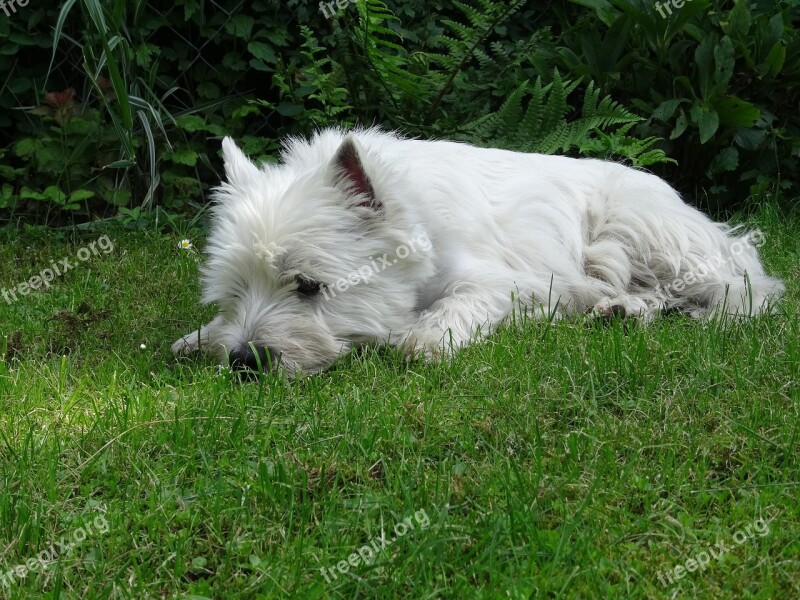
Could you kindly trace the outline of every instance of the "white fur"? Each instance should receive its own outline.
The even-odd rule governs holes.
[[[293,139],[286,144],[280,165],[255,166],[228,137],[223,144],[227,181],[216,190],[213,224],[202,274],[204,303],[217,303],[221,313],[210,323],[173,344],[174,353],[204,349],[224,354],[249,343],[269,349],[288,373],[321,371],[356,344],[392,344],[431,357],[469,343],[479,333],[485,336],[520,304],[538,314],[570,315],[592,310],[607,312],[616,305],[647,320],[667,308],[677,308],[699,318],[723,311],[733,314],[756,314],[783,292],[782,282],[766,275],[754,247],[743,233],[713,221],[683,202],[672,188],[656,176],[611,162],[511,152],[443,141],[409,140],[371,128],[350,133],[328,128],[309,141]],[[305,298],[297,292],[297,274],[333,287],[383,255],[394,257],[399,246],[424,237],[432,243],[345,291]],[[347,140],[352,140],[375,197],[335,157]],[[699,270],[711,272],[701,278],[691,276]]]

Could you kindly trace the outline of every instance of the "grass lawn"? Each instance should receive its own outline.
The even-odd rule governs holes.
[[[0,304],[0,598],[672,598],[800,598],[800,222],[765,210],[751,221],[768,236],[762,251],[770,271],[786,279],[789,291],[777,314],[744,322],[699,323],[674,315],[646,327],[617,323],[604,329],[576,319],[555,323],[518,322],[443,364],[407,363],[394,353],[369,350],[348,356],[327,373],[294,382],[271,376],[243,384],[207,359],[174,359],[169,344],[213,315],[213,308],[198,308],[198,253],[176,248],[182,236],[119,230],[77,234],[14,230],[0,231],[0,287],[10,288],[66,258],[73,266],[47,288]],[[106,233],[114,246],[111,252],[78,253]]]

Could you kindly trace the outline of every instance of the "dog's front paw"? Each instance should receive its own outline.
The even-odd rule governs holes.
[[[407,333],[404,337],[400,345],[404,352],[407,359],[421,358],[428,361],[437,361],[449,354],[450,345],[445,341],[448,337],[445,332],[434,330],[415,330]]]
[[[176,355],[184,355],[194,353],[199,351],[199,344],[200,340],[199,335],[199,331],[195,331],[175,341],[171,347],[171,352]]]

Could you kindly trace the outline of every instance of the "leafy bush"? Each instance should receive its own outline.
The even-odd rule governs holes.
[[[60,8],[31,4],[0,24],[0,93],[0,215],[55,223],[123,215],[135,223],[154,205],[175,213],[200,211],[207,187],[218,182],[216,154],[221,136],[234,135],[249,154],[269,161],[275,154],[279,137],[333,124],[376,123],[412,134],[454,138],[524,150],[621,158],[639,166],[653,165],[688,190],[703,188],[715,198],[731,198],[741,175],[753,193],[794,189],[793,163],[798,152],[798,41],[791,24],[797,17],[797,0],[777,8],[765,2],[738,1],[732,9],[714,8],[708,0],[693,0],[664,20],[646,0],[573,0],[573,4],[534,5],[524,0],[463,2],[359,0],[335,14],[322,15],[318,3],[301,0],[257,0],[241,7],[235,0],[176,0],[164,9],[144,1],[67,0]],[[666,155],[678,158],[678,167],[666,165]]]
[[[302,3],[258,1],[236,13],[223,2],[215,12],[193,0],[179,0],[165,13],[142,1],[131,6],[120,0],[105,8],[97,0],[68,0],[58,12],[41,8],[4,23],[9,34],[0,49],[12,74],[5,99],[22,94],[35,100],[24,122],[3,122],[15,140],[0,147],[13,160],[1,170],[3,208],[58,220],[71,211],[83,219],[120,212],[137,221],[143,209],[157,204],[175,212],[198,205],[206,185],[217,181],[207,149],[219,147],[213,140],[230,133],[239,137],[247,152],[269,158],[281,133],[309,133],[318,126],[376,122],[415,133],[452,135],[489,144],[501,142],[499,135],[489,135],[492,126],[507,129],[514,116],[504,99],[527,93],[519,82],[539,75],[529,57],[540,33],[530,31],[527,39],[511,41],[502,37],[502,28],[526,3],[480,0],[477,9],[461,2],[441,24],[427,17],[425,37],[408,31],[389,7],[379,0],[358,0],[354,8],[338,14],[330,29],[290,28],[284,23],[287,9],[296,8],[301,21],[319,17]],[[590,126],[570,128],[570,143],[553,145],[588,153],[636,155],[636,147],[625,135],[618,136],[616,145],[602,144],[592,131],[605,127],[611,140],[616,124],[634,122],[634,116],[609,100],[594,98],[596,118]],[[520,130],[531,151],[539,133],[548,151],[547,136],[560,130],[572,109],[565,101],[576,85],[556,78],[546,86],[553,87],[546,119],[538,119],[539,132]],[[36,48],[36,57],[25,70],[7,59],[25,46]],[[44,32],[48,23],[55,23],[54,51],[49,57]],[[177,28],[171,24],[176,10],[186,23]],[[63,92],[44,91],[56,81]],[[67,69],[81,61],[82,74]],[[42,66],[48,61],[57,68],[47,73]],[[546,107],[530,104],[530,114]],[[535,99],[542,82],[531,88]]]
[[[576,4],[589,7],[563,35],[558,53],[562,67],[572,74],[588,77],[605,93],[613,92],[616,98],[649,118],[633,130],[639,135],[665,137],[664,150],[677,159],[678,167],[663,171],[692,195],[707,194],[709,203],[717,207],[729,207],[750,195],[761,197],[778,192],[798,196],[798,181],[795,166],[800,153],[800,37],[795,26],[800,20],[800,1],[779,2],[742,0],[732,3],[693,0],[676,9],[668,1],[657,4],[649,0],[572,0]]]
[[[178,0],[164,11],[142,0],[129,4],[121,0],[101,6],[98,0],[69,0],[60,8],[31,6],[0,22],[0,71],[9,73],[0,86],[0,153],[6,162],[0,168],[0,210],[18,217],[59,222],[65,219],[84,220],[157,204],[173,211],[198,208],[207,183],[219,179],[207,150],[217,151],[219,143],[208,139],[228,134],[240,136],[250,153],[268,154],[278,131],[268,127],[248,104],[249,98],[270,93],[269,77],[279,54],[293,45],[285,23],[285,8],[298,2],[255,2],[242,11],[233,13],[234,1],[203,5],[195,0]],[[53,99],[70,97],[67,106],[54,106]]]

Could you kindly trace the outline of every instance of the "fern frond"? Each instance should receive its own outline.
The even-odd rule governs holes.
[[[626,158],[636,167],[669,160],[663,152],[652,147],[659,141],[656,137],[638,140],[627,135],[633,126],[643,119],[628,110],[608,96],[602,97],[592,82],[587,87],[583,98],[581,116],[567,120],[573,111],[567,100],[581,82],[564,80],[555,69],[552,82],[544,86],[540,77],[532,85],[526,80],[509,96],[497,110],[465,125],[464,130],[472,134],[466,137],[483,144],[499,146],[519,151],[552,154],[557,152],[566,153],[576,150],[583,155],[607,158],[614,156]]]

